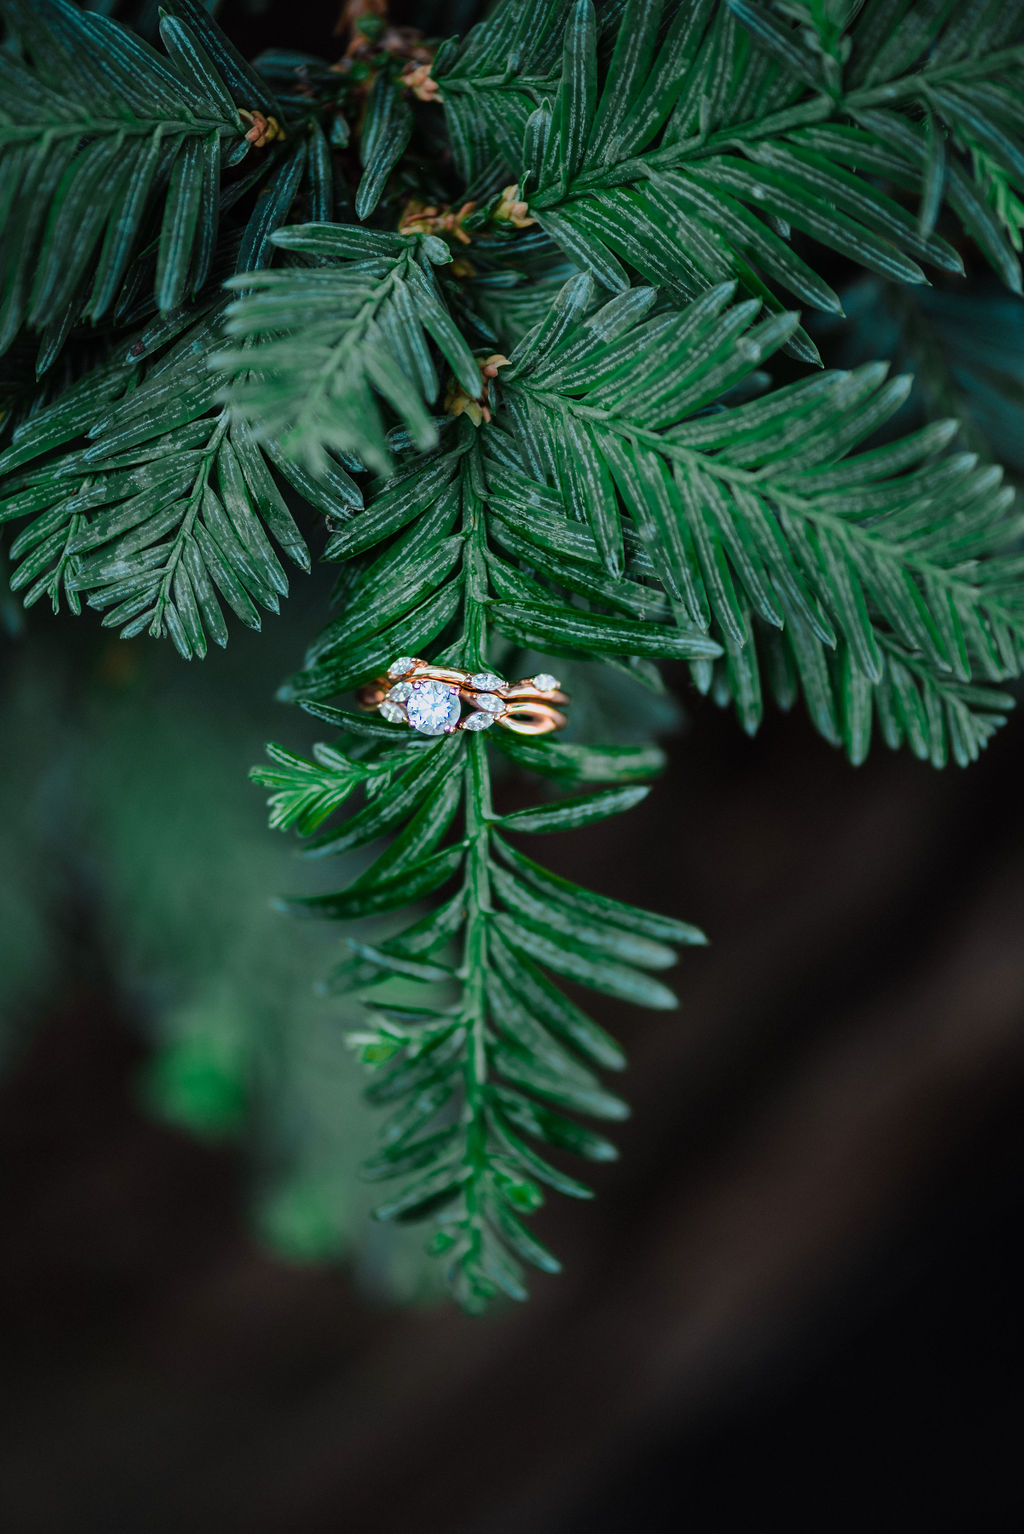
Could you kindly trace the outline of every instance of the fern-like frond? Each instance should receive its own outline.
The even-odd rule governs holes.
[[[445,1256],[454,1293],[467,1308],[480,1309],[499,1294],[525,1299],[522,1262],[553,1273],[559,1264],[522,1223],[550,1187],[577,1198],[591,1191],[558,1165],[562,1151],[600,1162],[616,1154],[609,1141],[577,1117],[618,1120],[628,1111],[594,1073],[624,1063],[620,1047],[558,986],[560,978],[634,1005],[672,1007],[674,996],[654,974],[673,963],[676,945],[704,942],[697,928],[585,890],[546,870],[518,847],[519,839],[588,825],[637,804],[660,757],[651,747],[592,748],[520,740],[499,730],[419,740],[406,729],[315,701],[310,711],[342,728],[343,740],[307,761],[273,747],[272,766],[254,769],[253,777],[271,790],[272,824],[297,826],[320,857],[394,839],[339,893],[288,901],[290,910],[345,921],[433,901],[428,912],[372,946],[353,938],[330,983],[334,991],[372,990],[370,1025],[352,1039],[373,1071],[367,1095],[391,1110],[367,1176],[404,1179],[400,1190],[377,1209],[379,1219],[436,1220],[431,1250]],[[441,642],[443,659],[476,670],[488,663],[492,587],[528,578],[491,549],[479,444],[465,422],[451,451],[380,495],[333,540],[332,555],[357,556],[345,588],[345,611],[314,646],[294,693],[307,700],[349,687],[372,672],[400,641]],[[493,809],[488,753],[492,742],[515,760],[562,780],[612,785],[501,815]],[[690,655],[718,648],[701,637],[664,628]],[[612,641],[612,653],[628,651],[645,625],[637,618]],[[421,988],[423,999],[388,1000],[392,981]],[[363,806],[337,824],[332,814],[362,788]],[[424,570],[447,597],[423,596]],[[405,499],[404,524],[395,521],[396,492]],[[391,535],[383,554],[370,557],[369,547]],[[408,503],[430,474],[430,489]]]
[[[506,100],[516,61],[463,77],[459,102],[473,104],[473,125],[459,131],[494,145],[499,121],[511,137],[522,131],[521,156],[500,149],[535,217],[574,262],[614,291],[627,288],[631,269],[681,299],[729,278],[777,309],[780,288],[809,306],[838,311],[838,297],[789,237],[794,230],[889,278],[924,282],[926,266],[960,272],[960,254],[933,229],[944,199],[1007,283],[1020,292],[1020,265],[1004,218],[989,196],[995,174],[1004,205],[1024,191],[1022,152],[1024,53],[1014,42],[1024,11],[1018,3],[905,6],[895,0],[873,0],[828,47],[792,6],[713,0],[666,6],[659,0],[631,0],[618,11],[615,44],[605,69],[598,53],[598,22],[590,0],[578,0],[565,22],[560,78],[523,125]],[[796,331],[788,347],[810,361],[818,355],[805,332]],[[919,213],[903,207],[902,189],[918,193]],[[963,151],[984,152],[980,169]]]
[[[682,621],[718,636],[737,655],[753,645],[751,622],[801,635],[803,645],[832,651],[842,639],[860,676],[882,686],[890,640],[917,658],[937,681],[1004,680],[1019,673],[1024,645],[1024,608],[1018,587],[1020,518],[999,470],[969,454],[942,453],[957,423],[938,423],[880,448],[851,452],[896,412],[910,385],[876,365],[818,375],[733,406],[720,401],[792,333],[795,315],[756,320],[756,302],[730,305],[730,287],[716,288],[682,312],[657,308],[653,290],[632,289],[591,314],[590,280],[581,276],[567,285],[546,321],[524,339],[501,374],[501,397],[516,426],[511,443],[521,467],[495,466],[493,496],[498,512],[554,518],[589,526],[593,548],[613,578],[624,568],[624,525],[637,535]],[[519,633],[527,619],[522,605],[506,619]],[[571,617],[560,613],[547,633],[553,641]],[[531,627],[532,643],[546,637],[540,623]],[[701,686],[711,685],[708,668],[697,668]]]
[[[441,452],[425,460],[418,457],[394,477],[379,484],[364,510],[353,513],[328,541],[325,557],[345,562],[339,594],[343,610],[310,647],[304,669],[290,680],[288,696],[318,704],[360,685],[378,673],[382,657],[419,653],[440,643],[449,656],[453,628],[467,624],[469,608],[486,609],[497,630],[521,648],[542,648],[556,654],[622,659],[641,664],[648,658],[705,659],[720,654],[720,646],[673,611],[655,584],[655,568],[636,536],[628,539],[629,562],[618,580],[609,580],[584,527],[573,528],[562,514],[542,516],[543,489],[535,485],[536,517],[502,516],[503,496],[493,473],[484,474],[472,425],[448,426]],[[468,493],[483,520],[473,550],[467,549],[460,526]],[[577,595],[587,599],[586,612],[571,605]]]
[[[566,881],[531,855],[536,836],[588,827],[639,803],[661,765],[654,724],[671,712],[660,662],[756,730],[770,698],[785,710],[802,698],[817,731],[859,763],[875,737],[938,765],[974,760],[1003,719],[1024,660],[1024,525],[998,467],[953,446],[963,393],[1001,405],[988,419],[1011,431],[1020,369],[953,303],[960,330],[926,335],[916,355],[944,353],[922,416],[897,417],[911,384],[870,358],[898,351],[892,334],[832,372],[791,367],[778,388],[764,366],[778,352],[820,361],[790,302],[823,312],[807,331],[834,340],[851,263],[911,303],[933,272],[960,274],[968,236],[1018,294],[1024,220],[1024,0],[524,0],[500,0],[466,36],[437,46],[367,14],[335,65],[280,50],[249,66],[197,0],[166,0],[159,52],[104,16],[61,0],[0,0],[6,30],[0,57],[0,351],[7,349],[0,498],[6,576],[24,601],[94,607],[121,634],[167,634],[186,658],[228,638],[228,612],[254,628],[288,589],[282,555],[309,569],[301,505],[327,519],[325,558],[338,566],[334,612],[281,692],[340,736],[305,757],[276,746],[253,776],[269,791],[271,825],[299,833],[311,858],[355,857],[334,892],[288,902],[312,917],[375,923],[350,931],[327,989],[366,998],[370,1020],[353,1040],[372,1070],[369,1096],[391,1110],[368,1176],[401,1181],[382,1219],[433,1219],[455,1292],[470,1309],[525,1290],[522,1264],[558,1268],[523,1222],[549,1187],[586,1198],[561,1154],[607,1161],[615,1149],[584,1121],[625,1115],[598,1073],[622,1066],[622,1051],[567,991],[581,985],[624,1004],[671,1007],[661,974],[699,930]],[[400,656],[518,677],[541,652],[576,697],[564,740],[515,734],[524,717],[485,696],[462,728],[434,739],[398,723],[402,685],[369,714],[348,699]],[[628,696],[629,726],[608,745],[587,742],[600,689]],[[504,812],[500,775],[523,770],[550,780],[535,802]],[[991,308],[1012,346],[1019,313]]]
[[[131,262],[147,240],[154,241],[156,297],[161,308],[172,309],[200,289],[209,273],[216,243],[222,167],[236,164],[250,148],[238,106],[225,80],[192,29],[175,16],[161,21],[165,58],[117,22],[57,0],[5,0],[1,9],[22,51],[4,50],[0,64],[0,167],[4,197],[4,242],[0,350],[7,348],[22,325],[45,331],[69,312],[99,319],[114,305]]]
[[[236,278],[228,285],[246,291],[228,310],[227,332],[246,344],[218,355],[217,364],[232,382],[226,396],[235,414],[246,418],[258,435],[273,435],[287,452],[318,465],[327,450],[350,456],[381,472],[392,465],[379,400],[395,412],[418,448],[430,448],[437,440],[437,426],[426,406],[436,400],[440,386],[434,348],[449,365],[463,389],[475,398],[481,391],[480,369],[450,313],[433,268],[452,259],[447,244],[433,236],[404,236],[355,226],[318,224],[279,230],[272,237],[276,246],[319,261],[317,265],[295,266]]]
[[[853,765],[861,765],[875,739],[894,750],[906,746],[917,757],[940,769],[952,761],[963,768],[977,759],[1016,701],[1011,694],[975,682],[965,683],[932,667],[886,632],[877,635],[882,667],[877,682],[867,678],[857,665],[849,646],[840,640],[835,652],[827,652],[806,628],[793,621],[781,632],[752,618],[748,640],[743,646],[726,640],[724,657],[695,675],[700,688],[722,706],[732,707],[747,734],[754,734],[762,722],[769,699],[786,712],[802,697],[812,725],[830,744],[843,748]]]
[[[345,921],[436,897],[434,909],[375,946],[349,939],[350,956],[334,976],[334,989],[374,989],[368,1026],[351,1037],[372,1073],[367,1096],[388,1111],[378,1153],[365,1168],[370,1179],[401,1179],[400,1189],[376,1209],[380,1220],[434,1220],[430,1250],[444,1257],[454,1294],[469,1310],[480,1309],[500,1294],[525,1299],[523,1263],[554,1273],[560,1264],[522,1223],[544,1200],[543,1187],[586,1199],[591,1190],[559,1165],[563,1152],[599,1162],[615,1157],[613,1144],[579,1120],[624,1118],[627,1106],[602,1085],[594,1069],[622,1067],[622,1050],[557,984],[561,977],[635,1005],[673,1006],[673,995],[652,973],[674,962],[674,945],[704,941],[696,929],[581,888],[546,871],[514,845],[521,836],[563,829],[627,807],[646,791],[632,787],[565,799],[537,811],[497,816],[492,809],[487,747],[480,738],[457,737],[428,745],[417,763],[402,770],[390,760],[406,748],[386,745],[359,766],[364,779],[384,784],[369,802],[378,815],[368,841],[388,828],[388,803],[400,799],[404,830],[368,869],[338,895],[288,901],[290,910]],[[333,749],[314,764],[299,761],[252,773],[281,796],[284,778],[297,803],[317,784],[315,815],[351,787],[352,766]],[[388,981],[422,992],[422,999],[388,1000]],[[456,816],[462,819],[461,833],[451,841]]]
[[[470,30],[465,38],[444,43],[436,54],[430,73],[438,83],[457,168],[467,185],[482,191],[493,190],[506,170],[517,168],[528,117],[557,86],[561,36],[572,0],[546,0],[534,7],[507,0]]]
[[[247,427],[216,402],[218,382],[209,365],[210,352],[220,343],[216,307],[151,359],[98,368],[15,431],[11,445],[0,457],[0,522],[29,519],[11,544],[12,590],[23,591],[26,606],[47,594],[56,610],[63,596],[73,611],[80,611],[82,596],[126,637],[144,631],[169,635],[184,657],[204,655],[208,636],[223,645],[228,637],[222,603],[250,628],[260,627],[259,607],[276,612],[289,582],[266,533],[303,570],[311,567],[307,547],[289,509],[278,476],[318,510],[337,521],[361,502],[360,492],[340,465],[326,463],[318,477],[305,472],[271,443],[258,444]],[[68,447],[85,436],[86,446]]]

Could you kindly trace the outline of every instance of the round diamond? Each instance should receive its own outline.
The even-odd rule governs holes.
[[[459,720],[461,708],[457,690],[437,681],[428,680],[414,686],[407,705],[407,715],[410,723],[419,732],[429,735],[439,735],[453,729]]]
[[[462,726],[463,730],[480,731],[489,728],[496,722],[496,715],[492,713],[475,712],[469,715],[463,722]]]
[[[388,675],[392,677],[402,677],[412,670],[416,664],[416,657],[403,656],[396,659],[388,668]]]
[[[403,723],[407,722],[405,711],[398,703],[385,699],[379,706],[379,712],[383,718],[390,722]]]
[[[549,673],[541,673],[534,676],[532,680],[534,687],[540,691],[550,691],[557,690],[560,685],[559,679]]]
[[[477,695],[473,701],[478,708],[492,714],[498,714],[504,711],[506,707],[506,700],[496,694],[484,692]]]
[[[399,682],[390,688],[387,694],[387,698],[396,703],[404,702],[408,699],[413,690],[412,684],[408,682]]]
[[[503,678],[491,672],[482,672],[471,675],[468,680],[468,686],[473,689],[489,692],[505,688],[507,684]]]

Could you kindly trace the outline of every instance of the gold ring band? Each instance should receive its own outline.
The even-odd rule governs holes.
[[[357,694],[358,702],[365,710],[377,710],[388,721],[407,724],[426,735],[448,734],[460,730],[478,731],[497,725],[522,735],[542,735],[564,727],[567,719],[557,706],[568,704],[568,696],[560,690],[559,679],[545,672],[510,684],[492,671],[470,672],[454,668],[434,666],[421,658],[404,656],[391,663],[386,674],[365,685]],[[469,705],[469,713],[463,713],[463,705]]]

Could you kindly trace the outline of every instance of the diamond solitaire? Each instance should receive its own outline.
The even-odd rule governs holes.
[[[452,732],[457,726],[460,718],[461,708],[457,687],[433,680],[425,680],[414,683],[405,708],[409,722],[418,732],[431,736]]]

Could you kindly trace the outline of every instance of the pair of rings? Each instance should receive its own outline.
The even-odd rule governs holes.
[[[452,733],[457,730],[480,731],[496,725],[523,735],[542,735],[564,727],[566,717],[555,705],[568,703],[568,696],[560,690],[559,679],[545,672],[510,684],[494,672],[472,672],[432,665],[421,658],[402,656],[389,666],[386,674],[363,687],[357,695],[361,707],[377,711],[390,722],[407,724],[418,732],[432,736]]]

